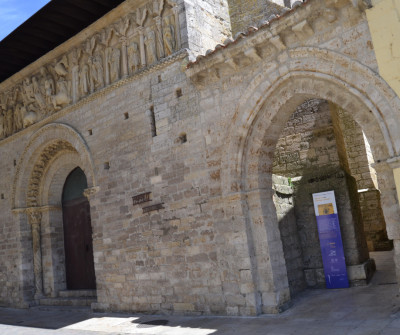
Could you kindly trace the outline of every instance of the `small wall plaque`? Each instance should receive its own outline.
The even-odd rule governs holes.
[[[151,192],[148,192],[144,193],[137,195],[133,197],[132,196],[133,204],[133,205],[137,205],[143,203],[151,201],[150,196]]]
[[[143,212],[143,214],[146,213],[157,210],[162,209],[164,209],[163,203],[158,203],[160,204],[156,204],[145,207],[142,208]]]

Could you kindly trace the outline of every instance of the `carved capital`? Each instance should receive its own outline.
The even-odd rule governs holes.
[[[122,44],[122,45],[126,46],[127,45],[127,41],[128,41],[126,36],[121,36],[119,39],[119,40]]]
[[[83,195],[90,200],[90,198],[94,196],[99,190],[99,187],[98,186],[96,187],[89,188],[84,190]]]
[[[29,208],[28,210],[27,208],[28,221],[30,225],[41,225],[42,215],[40,208]]]

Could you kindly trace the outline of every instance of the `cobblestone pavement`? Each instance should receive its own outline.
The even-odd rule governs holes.
[[[357,287],[339,290],[307,290],[296,298],[293,302],[293,307],[279,315],[273,316],[245,317],[195,317],[161,316],[93,313],[88,309],[56,308],[48,308],[38,307],[27,310],[19,310],[4,308],[0,308],[0,335],[45,335],[49,334],[76,335],[86,334],[99,335],[121,334],[204,335],[248,334],[257,335],[362,335],[400,335],[400,301],[398,285],[396,286],[391,251],[382,253],[372,253],[372,257],[377,261],[378,269],[372,282],[367,287]]]

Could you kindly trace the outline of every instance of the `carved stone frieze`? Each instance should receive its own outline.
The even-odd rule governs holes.
[[[146,67],[155,64],[162,59],[169,56],[181,48],[180,40],[178,8],[176,2],[169,0],[153,0],[127,14],[100,31],[97,32],[75,47],[24,79],[9,90],[0,92],[0,140],[7,137],[39,121],[101,89],[121,79],[134,74]]]

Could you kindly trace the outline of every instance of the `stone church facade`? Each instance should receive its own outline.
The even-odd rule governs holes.
[[[366,15],[372,4],[367,1],[336,0],[282,1],[259,1],[253,6],[246,6],[247,1],[127,0],[73,37],[0,83],[0,246],[0,306],[26,307],[38,304],[75,304],[79,299],[95,310],[187,314],[253,315],[279,312],[288,307],[293,296],[308,287],[323,287],[323,269],[310,194],[335,189],[350,284],[365,285],[375,270],[367,250],[390,250],[394,244],[396,268],[400,267],[400,213],[393,170],[400,168],[400,98],[380,75]],[[77,221],[86,223],[87,231],[74,235]],[[84,271],[90,277],[88,283],[78,275]],[[88,263],[79,263],[88,255]]]

